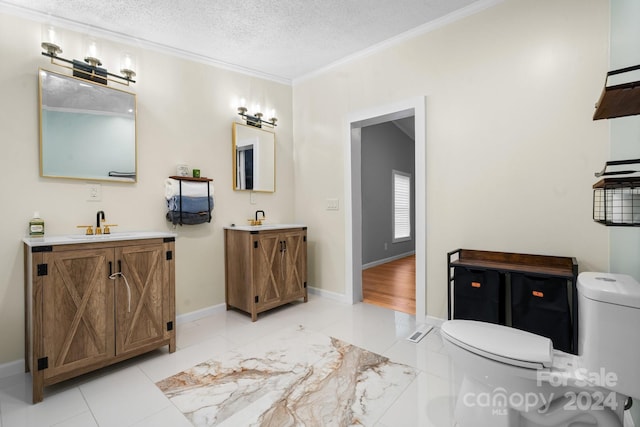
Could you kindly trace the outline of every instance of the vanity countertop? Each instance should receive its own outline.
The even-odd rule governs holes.
[[[130,232],[117,232],[109,234],[95,235],[74,234],[66,235],[35,237],[28,237],[23,238],[23,242],[30,247],[69,244],[75,244],[97,242],[135,240],[159,238],[173,238],[177,237],[177,233],[161,231],[134,231]]]
[[[267,231],[284,229],[303,228],[307,228],[307,226],[302,224],[264,224],[259,226],[241,225],[235,225],[225,226],[224,229],[232,230],[247,231]]]

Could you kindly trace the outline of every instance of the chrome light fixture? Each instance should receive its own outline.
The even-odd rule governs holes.
[[[106,68],[102,68],[102,63],[99,57],[99,46],[97,40],[93,38],[86,38],[84,43],[86,52],[83,62],[75,59],[71,60],[59,56],[62,52],[60,36],[54,27],[49,24],[45,24],[42,28],[42,39],[41,46],[43,50],[42,55],[50,58],[52,64],[73,70],[73,76],[105,85],[110,81],[128,86],[135,81],[134,61],[132,55],[128,53],[123,54],[121,61],[121,75],[110,73]]]
[[[246,124],[252,126],[260,128],[264,125],[272,127],[278,126],[276,125],[277,119],[275,116],[275,110],[272,110],[271,115],[272,117],[267,120],[263,119],[264,114],[260,112],[260,106],[258,105],[253,108],[258,112],[251,114],[247,114],[248,110],[245,104],[244,98],[240,100],[240,105],[237,109],[240,116],[245,120]]]

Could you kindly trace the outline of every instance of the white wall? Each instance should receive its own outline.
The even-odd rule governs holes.
[[[640,64],[640,27],[638,23],[640,16],[640,3],[636,0],[613,0],[611,4],[611,36],[610,69],[613,70]],[[640,229],[636,227],[609,227],[610,235],[610,264],[611,272],[633,275],[636,280],[640,280]],[[610,120],[611,132],[611,160],[636,159],[640,158],[640,116],[631,116]],[[635,398],[631,411],[636,425],[640,425],[640,401]]]
[[[3,163],[1,172],[4,204],[0,224],[0,303],[0,365],[23,358],[24,345],[23,308],[23,260],[21,240],[27,231],[27,224],[34,211],[39,211],[46,222],[47,235],[81,233],[75,225],[93,223],[97,210],[105,210],[108,223],[120,224],[113,231],[148,230],[172,230],[165,219],[164,179],[176,173],[176,164],[183,163],[201,169],[201,174],[214,179],[216,203],[211,224],[178,227],[176,246],[176,282],[177,314],[183,314],[224,302],[224,277],[223,226],[233,222],[243,224],[259,209],[264,209],[272,222],[293,222],[293,181],[291,87],[286,85],[136,47],[139,66],[138,82],[129,89],[137,93],[138,107],[138,184],[102,183],[102,202],[87,202],[86,181],[39,178],[38,161],[38,110],[37,73],[40,66],[61,72],[40,54],[40,23],[4,14],[0,11],[0,135]],[[257,193],[255,206],[249,203],[249,193],[232,191],[232,160],[231,125],[237,116],[232,100],[241,98],[277,109],[279,121],[276,129],[277,155],[277,192],[273,194]],[[80,57],[81,35],[67,31],[64,56]],[[121,49],[117,43],[105,41],[105,49],[115,52],[112,58],[104,58],[105,65],[117,66],[117,56]]]
[[[611,70],[618,69],[640,64],[640,50],[638,46],[640,39],[640,27],[638,23],[640,16],[640,2],[632,0],[616,0],[611,2]],[[640,280],[640,229],[632,227],[609,227],[611,251],[610,256],[611,272],[627,274],[632,275],[636,280]],[[640,159],[640,116],[631,116],[609,120],[611,128],[611,153],[610,160]],[[630,76],[637,78],[637,74]],[[629,78],[630,74],[623,77]]]
[[[345,214],[324,209],[327,198],[339,198],[344,207],[344,162],[349,113],[426,95],[427,146],[426,151],[427,196],[426,258],[427,274],[427,314],[446,318],[446,253],[456,247],[577,257],[581,270],[608,270],[608,240],[606,228],[591,221],[593,174],[608,158],[608,123],[591,121],[608,65],[608,3],[597,0],[510,0],[454,23],[294,83],[295,216],[320,232],[310,247],[309,283],[326,291],[345,295]]]

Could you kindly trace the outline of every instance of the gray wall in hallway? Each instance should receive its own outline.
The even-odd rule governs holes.
[[[411,252],[415,250],[415,216],[414,212],[415,200],[415,159],[415,142],[390,121],[382,124],[363,127],[361,136],[362,144],[361,154],[362,166],[362,261],[363,265]],[[412,178],[411,186],[412,190],[411,203],[412,208],[411,221],[412,239],[404,242],[393,243],[392,210],[392,170],[410,173]],[[387,247],[385,251],[385,242]]]

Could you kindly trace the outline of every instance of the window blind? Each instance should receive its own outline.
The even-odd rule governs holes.
[[[411,238],[410,208],[411,182],[411,175],[393,170],[393,204],[394,240],[406,240]]]

